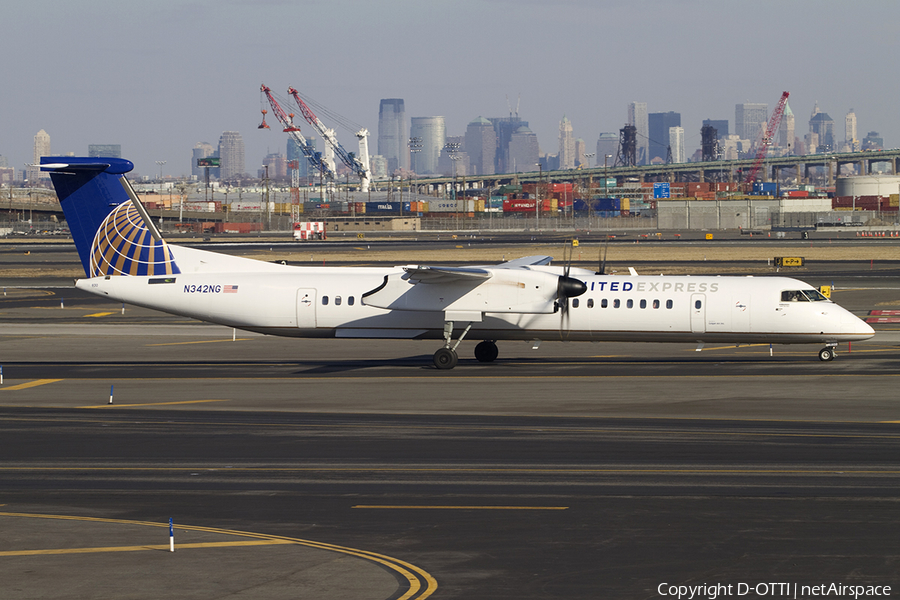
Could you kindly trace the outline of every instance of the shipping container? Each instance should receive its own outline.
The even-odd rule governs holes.
[[[402,212],[406,213],[410,213],[410,202],[366,202],[366,213],[398,213]]]
[[[592,202],[592,209],[598,211],[612,211],[617,212],[621,210],[621,201],[617,198],[598,198]]]
[[[774,182],[761,182],[757,181],[752,183],[752,194],[760,196],[773,196],[777,194],[778,183]]]
[[[450,212],[454,213],[459,212],[474,212],[475,201],[462,198],[456,200],[449,198],[447,199],[433,200],[428,202],[428,212],[440,212],[445,213]]]
[[[215,232],[220,233],[231,233],[244,234],[256,231],[261,231],[263,227],[263,223],[227,223],[215,223]]]

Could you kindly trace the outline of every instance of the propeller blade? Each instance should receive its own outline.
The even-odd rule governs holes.
[[[602,255],[598,253],[599,266],[599,271],[595,274],[601,275],[605,275],[605,269],[606,267],[608,248],[610,236],[607,236],[606,241],[602,250]]]

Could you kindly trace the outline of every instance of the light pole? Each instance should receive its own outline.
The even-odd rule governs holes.
[[[269,184],[268,165],[262,165],[265,170],[265,200],[268,228],[271,229],[271,215],[269,207]]]
[[[591,160],[597,153],[585,153],[584,156],[587,162],[588,169],[590,167]],[[574,200],[574,194],[573,196],[573,204],[572,208],[573,224],[573,228],[575,225]],[[590,189],[592,182],[592,177],[589,177],[588,182],[588,195],[590,195]],[[589,228],[590,226],[590,216],[589,218]]]
[[[161,183],[163,179],[162,170],[163,165],[165,165],[167,161],[162,161],[158,160],[154,162],[159,166],[160,170],[159,182],[160,181]]]
[[[461,157],[457,153],[462,145],[457,142],[450,142],[445,144],[444,149],[447,153],[453,167],[453,171],[454,183],[453,187],[454,197],[454,202],[456,210],[456,229],[459,230],[459,208],[457,184],[458,168],[458,161]]]
[[[535,229],[539,231],[539,219],[541,206],[541,202],[542,170],[542,163],[535,163],[539,168],[539,178],[538,185],[536,189],[536,223]]]

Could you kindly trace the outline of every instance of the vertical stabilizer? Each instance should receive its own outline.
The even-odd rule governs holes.
[[[180,272],[167,245],[153,225],[124,176],[134,168],[130,161],[116,158],[58,157],[41,157],[41,169],[49,172],[87,276],[120,275],[146,276],[175,274]]]

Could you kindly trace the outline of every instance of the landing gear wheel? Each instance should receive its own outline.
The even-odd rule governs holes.
[[[453,369],[457,364],[458,360],[458,356],[456,352],[450,348],[444,347],[436,351],[433,356],[433,362],[436,368],[443,370]]]
[[[835,352],[833,348],[829,347],[824,347],[826,348],[821,349],[818,353],[819,360],[825,362],[833,360],[835,356]]]
[[[475,358],[480,362],[493,362],[497,357],[499,353],[497,345],[491,341],[483,341],[476,345],[474,350]]]

